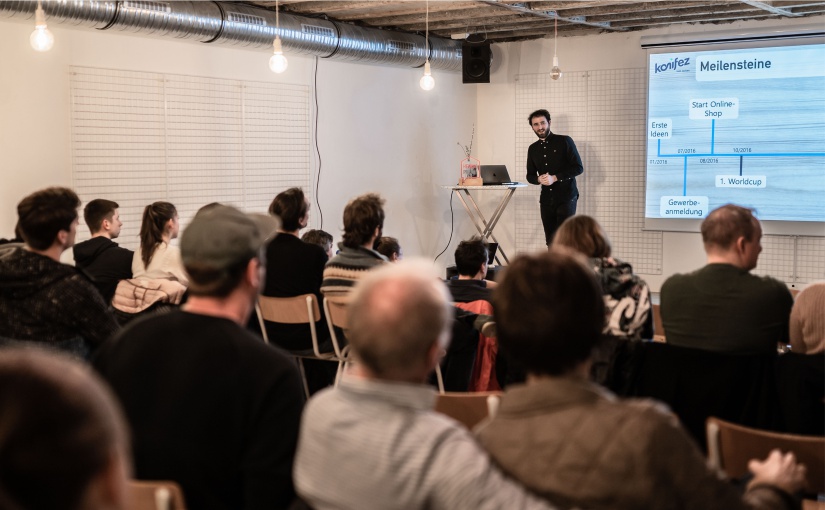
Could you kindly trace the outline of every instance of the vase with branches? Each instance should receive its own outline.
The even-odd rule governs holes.
[[[471,157],[475,127],[473,123],[471,138],[469,145],[463,145],[459,142],[458,144],[466,156],[460,163],[459,185],[468,186],[482,185],[482,181],[480,175],[480,162],[478,159]]]

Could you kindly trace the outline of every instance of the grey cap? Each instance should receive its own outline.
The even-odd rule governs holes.
[[[247,214],[231,206],[217,205],[196,215],[182,234],[180,243],[181,255],[184,266],[197,266],[217,270],[227,269],[257,256],[264,245],[275,236],[280,226],[280,221],[277,217],[255,213]]]

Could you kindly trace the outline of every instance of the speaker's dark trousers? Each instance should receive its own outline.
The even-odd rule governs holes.
[[[555,232],[564,221],[576,213],[578,194],[574,198],[566,200],[559,201],[543,197],[540,203],[540,212],[546,239],[546,243],[549,247],[551,243]]]

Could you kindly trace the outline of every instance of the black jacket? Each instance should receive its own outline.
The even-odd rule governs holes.
[[[117,285],[120,280],[133,278],[131,266],[133,258],[133,251],[119,247],[117,243],[106,237],[96,237],[77,244],[73,247],[74,253],[75,265],[89,275],[95,285],[99,290],[107,304],[111,303]]]
[[[583,173],[583,164],[574,142],[569,136],[550,133],[546,140],[538,140],[529,146],[527,158],[527,169],[526,180],[532,184],[539,184],[538,178],[540,174],[548,173],[557,177],[558,181],[549,186],[542,186],[540,200],[543,202],[549,200],[559,202],[571,200],[579,196],[575,177]]]

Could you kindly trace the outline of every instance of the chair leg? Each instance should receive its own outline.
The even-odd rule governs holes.
[[[438,365],[437,363],[435,368],[438,385],[439,392],[440,394],[444,394],[445,392],[442,374],[439,363]]]
[[[296,359],[298,365],[302,380],[304,390],[306,399],[310,399],[310,393],[308,383],[302,358],[298,357],[294,359]]]
[[[340,360],[338,362],[338,366],[336,371],[336,375],[335,379],[334,386],[337,387],[343,374],[345,363],[344,365],[344,361]]]

